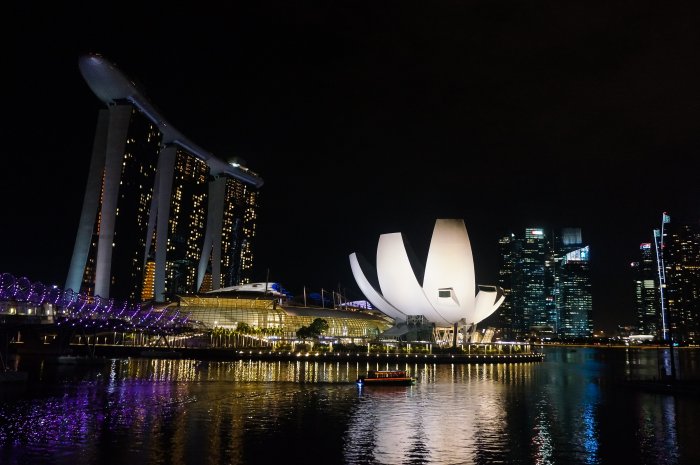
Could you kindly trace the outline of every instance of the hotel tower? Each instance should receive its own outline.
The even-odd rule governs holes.
[[[103,298],[164,302],[175,296],[250,282],[259,190],[263,183],[260,177],[237,163],[223,161],[195,144],[171,126],[146,98],[133,82],[112,64],[99,55],[87,55],[79,58],[79,68],[89,87],[106,106],[99,111],[83,205],[75,244],[65,288]]]

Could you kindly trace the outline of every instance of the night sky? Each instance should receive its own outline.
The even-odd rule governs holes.
[[[639,243],[649,241],[665,210],[673,220],[700,219],[700,41],[698,4],[672,5],[650,2],[564,2],[478,1],[233,2],[224,10],[185,7],[87,3],[83,6],[11,6],[6,21],[13,26],[10,59],[3,67],[14,83],[5,88],[4,161],[0,176],[2,197],[0,270],[49,284],[64,285],[78,224],[98,110],[103,106],[79,74],[78,59],[83,53],[100,53],[138,83],[165,118],[192,141],[222,158],[238,157],[263,178],[256,243],[254,280],[279,282],[294,294],[341,288],[351,298],[362,298],[350,271],[348,255],[358,251],[373,262],[379,234],[402,231],[419,256],[426,255],[435,218],[464,218],[474,251],[477,283],[497,284],[499,235],[511,232],[522,234],[525,227],[579,227],[591,248],[595,329],[612,330],[616,324],[633,322],[629,261],[637,259]]]

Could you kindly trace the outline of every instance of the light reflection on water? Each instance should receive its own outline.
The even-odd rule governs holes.
[[[619,463],[680,464],[700,463],[700,446],[695,425],[700,415],[700,399],[625,391],[614,385],[615,376],[656,372],[658,360],[650,351],[545,349],[548,355],[543,363],[459,365],[379,363],[344,363],[236,361],[228,362],[135,359],[113,360],[105,367],[61,366],[47,362],[23,361],[33,377],[26,391],[2,394],[0,405],[0,464],[237,464],[322,462],[326,464],[615,464]],[[408,368],[417,378],[417,384],[405,387],[356,387],[354,380],[369,369]],[[697,352],[679,366],[697,366]]]

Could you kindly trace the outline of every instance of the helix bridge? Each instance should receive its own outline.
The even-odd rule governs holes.
[[[15,320],[29,319],[38,320],[42,323],[88,331],[111,331],[134,332],[164,335],[178,333],[189,326],[189,315],[181,313],[177,306],[170,304],[161,304],[157,307],[151,303],[134,303],[77,293],[70,289],[64,290],[56,286],[48,286],[40,282],[33,282],[25,277],[18,278],[9,273],[2,273],[0,277],[0,325],[7,321],[9,316]]]

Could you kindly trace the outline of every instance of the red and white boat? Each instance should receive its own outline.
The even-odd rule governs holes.
[[[409,375],[406,370],[369,370],[365,376],[359,376],[356,382],[359,386],[384,386],[407,385],[411,385],[415,384],[415,378]]]

